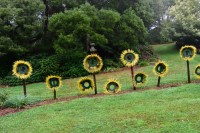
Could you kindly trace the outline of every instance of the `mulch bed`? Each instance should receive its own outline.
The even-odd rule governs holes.
[[[24,106],[23,108],[0,108],[0,116],[4,116],[9,114],[13,114],[14,113],[23,111],[37,107],[39,107],[45,105],[51,104],[59,102],[67,102],[71,101],[75,99],[86,98],[93,98],[107,96],[107,95],[103,93],[100,93],[96,95],[92,94],[76,96],[72,96],[65,98],[57,98],[56,100],[52,99],[47,100],[40,102],[36,104]],[[159,87],[147,87],[136,90],[131,89],[129,90],[121,91],[121,92],[117,94],[113,94],[113,95],[117,95],[126,94],[132,92],[141,92],[147,90],[157,90],[168,89],[172,87],[175,87],[187,84],[187,82],[183,82],[181,83],[177,83],[162,85]],[[191,83],[200,83],[200,81],[198,80],[196,80]]]

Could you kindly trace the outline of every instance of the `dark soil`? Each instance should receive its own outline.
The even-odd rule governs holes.
[[[75,99],[86,98],[93,98],[107,96],[107,95],[103,93],[100,93],[96,95],[92,94],[76,96],[73,96],[65,98],[57,98],[56,100],[52,99],[46,100],[33,105],[29,105],[25,106],[24,107],[19,109],[20,108],[0,108],[0,116],[4,116],[5,115],[14,113],[19,112],[33,108],[41,106],[50,104],[58,102],[67,102],[71,101]],[[187,84],[187,82],[183,82],[181,83],[177,83],[162,85],[159,87],[149,87],[143,88],[136,90],[131,89],[129,90],[121,91],[121,92],[117,94],[113,94],[113,95],[117,95],[126,94],[132,92],[141,92],[147,90],[157,90],[168,89],[172,87],[175,87]],[[200,83],[200,81],[198,80],[196,80],[191,83]]]

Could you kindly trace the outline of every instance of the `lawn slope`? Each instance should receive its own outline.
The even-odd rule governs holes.
[[[45,132],[88,132],[145,132],[181,132],[192,133],[199,132],[200,128],[199,124],[200,120],[200,90],[199,84],[189,84],[191,85],[186,85],[169,89],[157,90],[151,90],[142,92],[138,92],[121,95],[117,95],[94,98],[85,98],[79,99],[69,102],[62,102],[36,108],[27,111],[1,117],[0,122],[0,131],[7,132],[21,132],[19,133],[38,132],[42,133]]]
[[[151,90],[140,92],[133,92],[128,94],[118,95],[111,95],[93,98],[83,98],[74,100],[70,102],[61,102],[32,109],[21,112],[0,117],[0,132],[18,132],[22,133],[33,132],[37,132],[41,133],[46,132],[101,132],[177,132],[195,133],[200,131],[200,84],[196,83],[192,83],[176,87],[159,90]],[[174,83],[187,82],[186,62],[181,59],[178,51],[174,49],[174,44],[167,44],[165,45],[155,45],[153,47],[158,54],[160,59],[166,61],[169,65],[169,73],[161,79],[161,85]],[[122,85],[122,90],[129,90],[132,88],[130,70],[128,68],[127,70],[116,72],[97,75],[98,83],[98,92],[102,93],[104,84],[106,80],[113,77],[120,81]],[[53,97],[52,92],[47,89],[44,83],[37,84],[32,84],[27,86],[28,98],[30,102],[37,102],[41,100],[49,99]],[[64,80],[64,85],[58,92],[58,97],[66,97],[78,95],[82,95],[77,88],[77,77],[76,79]],[[148,87],[156,86],[157,82],[157,77],[152,73],[153,66],[141,67],[143,68],[136,69],[137,72],[142,71],[148,74],[148,82],[145,87],[139,88],[137,89],[141,89]],[[18,97],[23,96],[22,87],[18,85],[18,87],[5,88],[0,90],[1,91],[5,90],[9,92],[10,96],[10,100],[14,100]],[[194,60],[190,62],[191,74],[191,80],[196,80],[193,71],[195,67],[200,61],[200,55],[198,55]]]

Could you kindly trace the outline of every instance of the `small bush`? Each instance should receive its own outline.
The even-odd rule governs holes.
[[[2,82],[2,85],[14,86],[21,85],[23,84],[22,80],[17,78],[17,77],[14,76],[10,74],[9,75],[4,78],[3,78],[1,82]]]
[[[140,63],[139,61],[139,66],[144,67],[144,66],[148,66],[150,64],[146,61],[141,61]]]
[[[8,92],[4,91],[0,92],[0,106],[4,106],[5,102],[8,100],[8,96],[9,96]]]
[[[23,96],[16,96],[18,97],[14,97],[6,101],[4,105],[5,107],[18,108],[22,108],[24,106],[28,105],[29,101],[28,103],[28,98]]]
[[[152,47],[148,45],[139,45],[139,47],[137,48],[139,48],[138,52],[140,57],[140,61],[141,59],[144,60],[145,60],[149,62],[153,59],[159,58],[158,57],[158,56],[154,51]]]
[[[176,48],[179,49],[183,46],[188,45],[192,45],[196,47],[198,49],[200,49],[200,37],[196,36],[197,37],[193,36],[183,36],[185,37],[180,37],[176,39]]]

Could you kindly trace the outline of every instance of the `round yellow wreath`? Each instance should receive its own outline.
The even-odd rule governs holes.
[[[139,55],[137,54],[132,50],[128,49],[129,50],[124,50],[121,55],[120,58],[120,59],[125,66],[130,67],[135,66],[139,60]],[[129,61],[127,61],[126,56],[130,56],[128,57],[133,56],[133,59]]]
[[[48,88],[49,89],[53,91],[56,90],[57,91],[62,85],[62,81],[60,76],[47,76],[45,81]],[[53,88],[50,82],[51,79],[57,79],[58,83],[58,85],[57,85],[54,87]]]
[[[94,82],[91,78],[87,77],[84,77],[82,78],[78,81],[78,87],[80,90],[80,91],[84,92],[88,92],[94,90],[94,85],[95,87]],[[85,83],[87,83],[87,86],[85,86]]]
[[[85,70],[86,70],[90,73],[95,73],[99,72],[102,68],[103,66],[103,62],[100,56],[96,54],[90,54],[92,55],[87,55],[84,60],[83,63]],[[98,62],[97,63],[96,66],[91,66],[89,63],[90,60],[94,59]]]
[[[21,79],[26,79],[31,76],[32,72],[32,68],[30,63],[22,60],[21,60],[14,62],[12,72],[14,73],[12,74]],[[27,67],[23,67],[23,69],[27,69],[27,72],[22,74],[22,73],[19,72],[19,66],[23,65]]]
[[[153,70],[154,74],[160,76],[161,77],[165,76],[168,72],[168,65],[163,61],[158,61],[155,65]],[[158,73],[157,68],[160,64],[161,65],[165,67],[163,72],[159,72]]]
[[[146,73],[140,72],[138,73],[136,73],[134,77],[134,81],[133,81],[135,86],[139,87],[145,84],[147,80],[148,75],[144,74]],[[138,77],[141,77],[141,82],[138,82],[136,78]]]
[[[197,78],[200,79],[200,73],[198,69],[200,69],[200,64],[198,64],[195,69],[194,73]]]
[[[181,47],[180,51],[180,55],[182,59],[187,61],[188,60],[189,61],[193,59],[194,59],[194,58],[196,55],[196,50],[197,52],[196,47],[190,45],[186,45],[186,46]],[[185,57],[183,54],[184,50],[186,50],[187,49],[191,49],[192,51],[192,55],[191,53],[190,57]]]
[[[113,79],[109,79],[108,81],[104,86],[105,90],[104,93],[106,94],[110,94],[117,93],[121,91],[121,86],[118,81]],[[115,89],[111,91],[109,91],[109,87],[112,85],[113,85]]]

